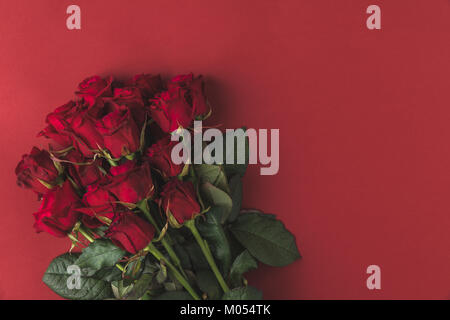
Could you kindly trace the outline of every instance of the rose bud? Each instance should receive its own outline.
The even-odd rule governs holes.
[[[58,237],[63,237],[70,233],[78,219],[79,215],[76,209],[80,206],[79,198],[74,191],[69,181],[66,181],[61,187],[57,187],[44,194],[41,206],[38,212],[34,213],[35,218],[35,222],[34,226],[37,233],[44,231]]]
[[[134,161],[127,161],[122,165],[111,168],[111,173],[113,176],[110,183],[102,187],[112,193],[120,202],[136,204],[142,200],[152,197],[155,191],[151,175],[151,172],[148,163],[144,163],[138,167]]]
[[[102,172],[100,168],[102,168],[103,160],[99,158],[95,159],[95,160],[84,157],[80,151],[76,150],[71,150],[64,158],[64,160],[71,162],[66,165],[68,171],[70,175],[78,186],[85,188],[90,185],[96,184],[105,179],[105,176]]]
[[[200,213],[200,206],[197,200],[195,189],[191,181],[181,181],[177,179],[172,179],[164,186],[161,193],[160,204],[167,215],[170,224],[174,227],[180,227],[185,221],[190,220]]]
[[[101,77],[97,76],[93,76],[88,78],[87,78],[81,82],[78,86],[78,91],[74,93],[76,93],[76,95],[84,99],[84,101],[90,106],[94,106],[95,102],[98,97],[111,97],[112,93],[111,86],[113,79],[111,76],[106,79],[102,79]]]
[[[168,84],[168,89],[177,88],[183,88],[187,90],[186,94],[186,98],[192,106],[194,116],[198,116],[206,114],[210,111],[207,104],[204,86],[204,82],[202,80],[202,76],[199,76],[195,79],[192,73],[185,75],[179,75],[171,79]]]
[[[140,146],[140,132],[137,125],[134,120],[129,109],[124,106],[117,106],[114,111],[111,112],[96,122],[96,127],[99,133],[103,136],[104,146],[114,158],[119,158],[136,152]]]
[[[62,150],[69,148],[73,143],[71,138],[68,134],[58,132],[52,125],[48,125],[47,127],[40,131],[37,135],[37,137],[44,137],[51,140],[49,144],[51,150],[59,151]]]
[[[59,174],[53,162],[50,157],[50,154],[45,150],[41,150],[35,147],[33,147],[30,154],[26,155],[23,155],[22,159],[17,166],[15,170],[17,177],[17,184],[21,187],[31,189],[40,195],[45,193],[57,184],[58,180]]]
[[[38,136],[43,136],[54,141],[50,145],[52,150],[62,150],[70,147],[73,143],[70,132],[70,125],[73,119],[80,111],[82,107],[79,102],[71,101],[55,109],[52,113],[48,114],[46,118],[46,123],[49,125],[39,133],[38,132]]]
[[[113,221],[108,230],[106,231],[105,236],[110,239],[115,245],[128,252],[135,254],[147,246],[153,238],[155,232],[154,227],[130,211],[126,210],[127,211],[117,211]]]
[[[162,83],[160,75],[141,74],[133,77],[129,83],[130,86],[136,87],[140,91],[143,98],[145,102],[154,97],[158,93],[162,91]]]
[[[83,198],[83,202],[86,208],[79,209],[82,213],[96,217],[103,221],[107,221],[112,218],[114,209],[119,202],[125,203],[136,204],[142,200],[150,197],[154,194],[154,189],[149,166],[146,164],[137,167],[133,161],[127,161],[122,165],[111,168],[111,177],[99,184],[89,186]]]
[[[178,142],[170,140],[170,137],[165,137],[157,142],[147,149],[146,155],[151,166],[155,168],[160,171],[161,175],[166,178],[176,176],[182,172],[184,165],[182,164],[177,165],[172,162],[171,157],[171,153],[173,148]]]
[[[126,106],[130,111],[132,115],[134,120],[139,127],[139,133],[146,119],[148,111],[148,108],[145,107],[144,102],[142,96],[140,92],[137,88],[131,87],[125,87],[123,88],[115,88],[114,90],[113,99],[114,103],[122,106]]]
[[[78,211],[92,218],[90,221],[87,217],[86,220],[91,227],[95,224],[96,218],[104,224],[108,224],[111,222],[114,215],[114,210],[117,205],[117,199],[109,191],[104,189],[98,185],[89,185],[84,195],[82,200],[84,207],[78,209]]]
[[[186,128],[190,126],[193,120],[195,115],[194,111],[186,98],[187,89],[181,88],[174,88],[160,94],[154,99],[151,100],[152,104],[150,108],[152,117],[164,132],[168,132],[169,133],[174,131],[180,127]]]
[[[98,150],[100,145],[102,148],[104,145],[103,137],[96,127],[96,123],[97,119],[93,116],[100,113],[100,106],[95,106],[90,110],[85,110],[77,114],[72,121],[70,129],[72,134],[73,139],[77,147],[77,149],[81,151],[84,156],[89,158],[93,156],[94,150]],[[103,102],[99,100],[96,102],[103,107]]]

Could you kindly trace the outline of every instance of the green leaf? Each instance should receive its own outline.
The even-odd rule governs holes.
[[[194,165],[195,172],[197,176],[201,183],[208,182],[213,185],[225,192],[229,194],[229,190],[227,178],[221,165],[197,164],[199,165]]]
[[[112,267],[104,268],[95,272],[94,271],[94,276],[98,278],[102,279],[111,283],[118,280],[122,279],[122,273],[116,266]],[[82,269],[88,273],[85,274],[92,274],[92,272],[90,269],[86,268],[87,269]]]
[[[80,268],[89,268],[93,270],[99,270],[105,267],[111,267],[115,265],[119,259],[123,258],[125,251],[114,245],[111,241],[104,239],[98,239],[93,242],[86,248],[83,251],[76,263]]]
[[[173,248],[176,254],[180,260],[182,267],[186,269],[192,269],[192,266],[187,249],[180,245],[176,243],[173,246]]]
[[[201,190],[202,198],[205,202],[206,206],[213,207],[220,207],[221,211],[220,222],[223,223],[226,221],[232,209],[233,205],[232,199],[230,197],[227,193],[216,187],[208,182],[206,182],[201,185]]]
[[[120,281],[116,281],[111,284],[111,287],[113,292],[116,299],[124,299],[131,292],[133,288],[133,284],[130,284],[129,281],[121,280]]]
[[[247,287],[241,287],[235,288],[229,291],[223,295],[222,300],[262,300],[263,294],[262,296],[262,292],[255,288],[250,286],[245,286]]]
[[[50,264],[43,277],[43,282],[54,292],[64,298],[78,300],[100,300],[113,297],[110,281],[105,280],[105,273],[98,272],[91,276],[87,276],[86,273],[81,270],[80,277],[80,286],[78,290],[77,287],[70,289],[67,282],[71,280],[76,275],[73,273],[68,273],[68,267],[71,266],[76,265],[76,261],[80,255],[79,253],[66,253],[55,258]],[[70,280],[69,277],[73,277]]]
[[[215,300],[220,298],[222,292],[217,280],[213,272],[205,269],[206,270],[201,270],[197,272],[196,276],[197,282],[197,284],[202,292],[206,293],[209,300]]]
[[[159,270],[156,275],[156,280],[159,284],[163,284],[166,280],[168,275],[167,270],[167,268],[161,261],[159,265]]]
[[[164,292],[164,293],[154,298],[156,299],[153,300],[193,300],[190,294],[185,291],[167,291],[169,292]]]
[[[273,216],[255,212],[250,212],[240,215],[236,221],[230,226],[230,230],[236,238],[255,258],[264,263],[271,266],[285,266],[293,262],[300,257],[295,241],[294,237],[284,226],[282,222],[278,220]]]
[[[135,282],[131,290],[126,298],[130,300],[141,299],[146,294],[147,290],[149,290],[152,283],[160,269],[160,266],[155,262],[151,262],[148,255],[144,260],[143,266],[141,272],[141,274]],[[131,279],[136,278],[130,275]]]
[[[138,257],[136,260],[132,261],[128,264],[124,275],[128,280],[133,281],[139,278],[140,278],[142,272],[145,265],[145,257]]]
[[[240,286],[244,283],[242,283],[243,274],[249,271],[258,267],[257,262],[246,249],[236,258],[231,267],[230,274],[229,278],[232,286]]]
[[[226,274],[228,273],[231,263],[231,254],[230,245],[224,229],[221,223],[220,218],[222,214],[219,207],[212,207],[204,216],[205,218],[203,222],[202,219],[198,219],[198,229],[202,236],[207,242],[210,247],[214,256],[220,263],[220,267],[223,273]]]
[[[238,216],[241,209],[242,201],[242,183],[241,176],[236,174],[230,179],[229,183],[232,201],[232,208],[230,213],[228,217],[228,221],[233,222]]]
[[[239,176],[244,176],[249,162],[249,140],[245,133],[246,129],[242,127],[242,130],[239,129],[235,130],[234,145],[234,149],[227,150],[226,145],[226,139],[233,139],[232,134],[227,132],[225,135],[224,144],[224,170],[228,178],[236,174],[241,175]],[[238,156],[237,158],[238,151],[240,147],[239,141],[243,141],[241,140],[245,139],[245,150],[244,148],[245,156],[245,164],[237,164]],[[226,162],[227,156],[233,158],[234,160],[233,164]]]
[[[191,265],[194,270],[198,270],[205,269],[209,268],[209,265],[201,250],[201,249],[197,243],[198,242],[192,242],[185,245],[185,248],[189,256]]]
[[[127,299],[132,300],[134,300],[142,298],[145,294],[149,287],[153,279],[153,275],[151,274],[143,274],[135,283],[132,289],[129,294],[128,293]]]

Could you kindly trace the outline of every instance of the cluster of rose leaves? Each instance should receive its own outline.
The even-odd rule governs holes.
[[[47,232],[58,237],[68,236],[79,221],[85,227],[92,229],[108,225],[105,235],[117,246],[133,254],[143,249],[153,238],[155,231],[153,226],[130,210],[132,204],[151,198],[162,208],[161,213],[170,212],[180,225],[201,211],[192,182],[176,178],[184,169],[184,164],[174,165],[170,158],[172,147],[177,143],[170,140],[170,133],[180,127],[189,128],[195,118],[200,118],[209,112],[202,79],[191,74],[178,76],[164,83],[159,75],[141,74],[124,83],[109,77],[104,79],[98,76],[90,77],[80,83],[76,92],[77,99],[57,108],[46,117],[46,127],[37,135],[49,139],[49,150],[41,150],[34,146],[30,153],[23,156],[16,169],[18,186],[35,191],[41,200],[41,206],[34,215],[35,221],[34,226],[37,232]],[[163,182],[159,184],[153,182],[152,171]]]

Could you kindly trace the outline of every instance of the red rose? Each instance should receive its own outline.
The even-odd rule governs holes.
[[[204,83],[201,75],[194,79],[193,73],[185,75],[179,75],[171,79],[171,80],[168,84],[168,89],[175,88],[184,88],[187,90],[186,94],[186,98],[192,106],[192,108],[194,111],[194,115],[197,116],[205,114],[209,112],[209,109],[207,105],[205,91],[204,87]]]
[[[73,144],[72,139],[70,136],[70,125],[75,115],[79,113],[82,107],[82,105],[78,102],[71,101],[57,108],[51,113],[47,115],[46,119],[47,127],[38,134],[38,136],[43,136],[54,141],[50,144],[52,149],[56,150],[60,150],[65,149]]]
[[[92,218],[90,219],[86,217],[83,221],[87,226],[92,228],[97,226],[97,224],[102,225],[97,221],[103,220],[105,221],[112,220],[114,215],[114,210],[117,205],[117,199],[107,190],[98,185],[89,185],[82,199],[84,206],[83,208],[79,208],[78,211]]]
[[[154,237],[154,227],[130,211],[118,211],[115,215],[114,219],[108,230],[106,231],[105,236],[111,239],[114,244],[130,253],[135,254],[146,247]]]
[[[138,167],[133,161],[129,161],[122,165],[111,168],[112,177],[109,184],[102,186],[102,187],[114,195],[118,200],[122,202],[135,204],[144,199],[152,197],[155,192],[149,165],[145,163]]]
[[[163,209],[169,216],[168,217],[172,223],[174,222],[171,218],[175,218],[177,224],[183,224],[187,220],[194,218],[196,214],[200,213],[200,206],[197,200],[195,189],[191,181],[180,181],[177,179],[171,179],[163,188],[160,201]]]
[[[114,166],[110,168],[110,172],[112,176],[118,176],[126,173],[136,167],[136,162],[134,161],[127,161],[122,164],[117,166]]]
[[[194,113],[192,108],[185,97],[186,89],[180,88],[173,88],[173,89],[163,92],[157,96],[157,98],[150,100],[154,103],[151,106],[151,113],[152,117],[164,132],[172,132],[180,127],[186,128],[190,126],[194,118]]]
[[[49,142],[50,150],[60,151],[58,150],[63,150],[71,146],[72,144],[72,140],[68,134],[58,132],[53,126],[49,125],[37,134],[38,138],[42,136],[46,138],[51,140],[50,144]]]
[[[86,103],[90,106],[94,105],[95,102],[98,97],[111,97],[112,93],[111,86],[113,79],[111,76],[106,79],[102,79],[101,77],[97,76],[93,76],[84,80],[79,84],[77,93],[75,94],[82,98],[83,98]]]
[[[108,180],[98,184],[89,186],[83,197],[83,202],[87,208],[80,209],[81,212],[91,216],[103,216],[111,219],[115,208],[119,202],[130,203],[135,204],[144,199],[152,196],[154,192],[154,188],[149,167],[147,163],[137,167],[133,161],[127,161],[123,165],[111,168],[112,177],[108,177]]]
[[[204,92],[204,86],[200,76],[195,79],[191,73],[187,75],[181,75],[174,78],[168,83],[168,90],[161,93],[151,100],[151,112],[152,116],[164,132],[171,132],[175,130],[180,126],[184,128],[188,127],[196,117],[207,113],[208,109]]]
[[[134,120],[128,107],[116,105],[114,110],[96,122],[96,128],[101,135],[103,136],[104,146],[114,158],[119,158],[136,152],[140,146],[140,132],[137,125]]]
[[[66,164],[67,170],[69,174],[80,187],[86,187],[90,185],[98,183],[104,179],[105,179],[105,176],[99,168],[102,168],[103,160],[99,158],[95,159],[95,160],[84,157],[80,151],[76,150],[71,150],[63,159],[71,162]]]
[[[33,147],[30,154],[26,155],[23,155],[22,159],[17,166],[15,170],[17,177],[17,183],[20,187],[31,189],[40,195],[46,193],[48,189],[56,185],[59,174],[53,162],[50,157],[50,154],[46,151]]]
[[[158,92],[162,91],[162,83],[161,79],[159,75],[140,74],[133,77],[131,80],[129,85],[138,88],[141,93],[143,97],[145,102],[149,99],[154,97]]]
[[[71,135],[78,148],[83,154],[86,157],[92,157],[94,150],[98,150],[98,148],[104,146],[104,142],[103,137],[98,131],[96,124],[97,120],[95,116],[100,115],[104,105],[102,101],[98,100],[96,106],[90,110],[84,110],[79,112],[74,118],[71,122],[71,128],[70,126]]]
[[[113,101],[117,104],[129,108],[135,122],[138,124],[139,130],[141,129],[145,121],[148,110],[145,106],[142,96],[140,92],[137,88],[131,87],[126,87],[122,88],[114,88]]]
[[[184,165],[180,164],[177,165],[172,162],[171,157],[171,153],[173,148],[178,142],[170,140],[170,137],[165,137],[154,144],[148,149],[146,154],[148,158],[148,162],[154,167],[159,170],[164,177],[172,177],[180,174],[183,169]]]
[[[75,193],[69,181],[66,181],[62,186],[53,189],[44,194],[41,206],[38,212],[34,213],[35,219],[34,227],[38,233],[44,231],[58,237],[63,237],[71,231],[78,219],[79,215],[76,209],[80,205],[78,196]]]

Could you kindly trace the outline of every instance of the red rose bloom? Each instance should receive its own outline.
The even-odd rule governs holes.
[[[139,74],[133,77],[130,82],[129,86],[136,87],[140,91],[143,98],[145,102],[154,97],[158,93],[162,90],[162,83],[160,75]]]
[[[83,197],[83,202],[86,206],[79,211],[91,216],[104,217],[112,219],[113,213],[119,202],[130,203],[135,204],[144,199],[152,196],[154,192],[154,188],[149,167],[147,163],[137,167],[133,161],[127,161],[123,165],[111,168],[111,177],[99,184],[89,186]]]
[[[170,215],[175,218],[178,224],[183,224],[187,220],[194,218],[196,214],[200,213],[200,206],[197,200],[196,194],[193,183],[189,181],[180,181],[177,179],[171,179],[163,188],[160,201],[163,209],[168,215],[170,220]]]
[[[134,120],[129,109],[123,106],[115,106],[114,110],[96,122],[96,127],[98,131],[103,137],[104,146],[111,154],[115,158],[119,158],[135,152],[140,148],[140,132],[137,125]]]
[[[51,113],[47,115],[46,119],[47,127],[38,134],[38,136],[43,136],[47,138],[52,140],[52,143],[50,145],[53,150],[60,150],[65,149],[73,144],[70,132],[70,126],[73,119],[81,110],[82,106],[79,102],[71,101],[57,108]]]
[[[102,187],[112,193],[118,200],[122,202],[135,204],[144,199],[152,197],[155,192],[149,165],[145,163],[138,167],[133,161],[129,161],[120,166],[111,168],[112,177],[109,184]]]
[[[100,167],[101,169],[103,163],[102,159],[98,158],[94,160],[92,159],[86,158],[77,150],[71,150],[63,159],[71,162],[65,165],[69,174],[73,179],[80,187],[85,188],[90,185],[98,183],[104,179],[105,179],[105,175],[101,172]]]
[[[163,92],[151,101],[154,103],[151,106],[151,113],[152,117],[164,132],[172,132],[180,127],[186,128],[190,126],[194,118],[194,114],[192,109],[185,97],[186,90],[181,88],[176,88]]]
[[[58,237],[64,237],[71,231],[78,219],[79,214],[76,210],[80,204],[78,196],[75,193],[69,181],[66,181],[62,186],[53,189],[44,194],[41,206],[38,212],[34,213],[35,219],[34,227],[38,233],[44,231]]]
[[[117,105],[125,106],[129,109],[134,120],[138,126],[139,130],[141,129],[145,121],[148,112],[148,108],[145,107],[144,102],[142,96],[140,92],[137,88],[131,87],[126,87],[122,88],[114,88],[113,100]]]
[[[82,98],[83,98],[86,103],[90,106],[94,105],[97,98],[100,97],[111,97],[112,93],[111,86],[113,79],[111,76],[106,79],[102,79],[101,77],[97,76],[93,76],[84,80],[79,84],[77,93],[75,94]]]
[[[157,95],[156,98],[152,99],[151,112],[153,118],[164,132],[171,132],[175,130],[180,126],[184,128],[188,127],[196,117],[207,113],[208,109],[204,92],[204,86],[201,77],[194,78],[192,74],[182,75],[173,78],[168,84],[168,90]]]
[[[179,75],[171,79],[171,80],[168,84],[168,89],[177,88],[182,88],[186,89],[186,98],[191,105],[195,116],[203,115],[209,112],[209,109],[207,105],[204,84],[202,80],[202,75],[195,78],[192,73],[185,75]]]
[[[101,114],[100,113],[101,106],[97,106],[97,107],[90,110],[84,110],[79,112],[74,118],[71,123],[70,131],[78,150],[82,152],[84,156],[89,158],[93,156],[93,151],[99,148],[104,146],[104,140],[102,135],[98,131],[96,124],[97,119],[95,117],[95,113]],[[102,106],[103,106],[103,102],[101,101],[96,102]]]
[[[114,219],[108,230],[106,231],[105,236],[111,239],[112,242],[117,246],[130,253],[135,254],[146,247],[154,237],[154,227],[130,211],[118,211],[115,215]]]
[[[184,165],[182,164],[177,165],[172,162],[171,157],[171,153],[173,148],[178,142],[170,140],[170,137],[167,137],[160,140],[149,148],[148,149],[146,154],[148,158],[148,162],[154,167],[159,170],[164,177],[172,177],[180,174],[183,169]]]
[[[47,151],[33,147],[30,154],[27,155],[23,155],[22,159],[17,166],[15,170],[17,177],[17,184],[21,187],[31,189],[40,195],[46,193],[50,187],[54,185],[59,175],[57,170]]]
[[[116,197],[112,194],[98,185],[91,185],[87,187],[87,190],[82,199],[84,206],[83,208],[80,208],[77,210],[87,216],[91,217],[91,219],[85,218],[87,223],[88,227],[92,227],[102,225],[98,222],[104,218],[112,220],[114,216],[114,210],[117,205],[117,201]]]

